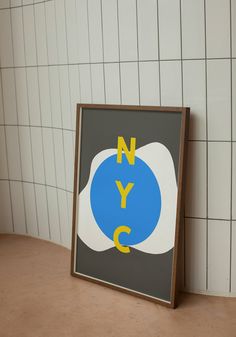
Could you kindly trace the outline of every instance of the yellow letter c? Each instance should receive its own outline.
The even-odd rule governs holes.
[[[128,226],[118,226],[114,232],[113,236],[113,240],[117,249],[121,252],[124,253],[128,253],[130,252],[130,248],[128,246],[124,246],[120,244],[119,239],[119,235],[124,232],[128,234],[130,234],[131,230]]]

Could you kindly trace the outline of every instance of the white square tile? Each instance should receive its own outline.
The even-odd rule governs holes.
[[[44,3],[41,3],[34,6],[34,16],[35,22],[36,38],[37,58],[37,63],[40,65],[44,65],[48,64],[47,49],[46,26],[45,11],[45,7]]]
[[[236,59],[233,59],[232,62],[232,132],[233,140],[236,141]]]
[[[0,126],[0,180],[3,179],[8,179],[8,174],[7,159],[6,148],[5,133],[4,126]]]
[[[48,204],[51,206],[48,209],[49,215],[50,227],[51,239],[52,241],[60,244],[61,242],[60,223],[59,214],[57,190],[54,188],[50,187],[46,187],[47,191],[48,200]]]
[[[68,247],[70,244],[71,243],[71,239],[69,227],[72,225],[70,224],[68,224],[68,211],[67,194],[65,191],[59,190],[58,189],[58,194],[59,210],[61,229],[61,241],[62,245]]]
[[[13,45],[14,61],[14,65],[17,66],[24,66],[25,64],[24,40],[23,21],[22,12],[22,8],[18,7],[11,10],[11,14],[12,18],[11,22],[12,24],[12,31]]]
[[[208,140],[231,140],[231,114],[230,91],[230,60],[207,60],[207,91],[208,113]]]
[[[164,107],[164,105],[169,106],[182,106],[182,97],[181,70],[181,65],[180,61],[168,61],[164,62],[162,61],[160,65],[161,87],[161,103]]]
[[[73,190],[74,170],[74,156],[73,139],[73,135],[71,131],[63,131],[64,138],[64,142],[65,154],[64,152],[65,157],[66,175],[66,189],[72,192]]]
[[[75,152],[75,144],[76,132],[73,131],[72,134],[73,132],[73,142],[74,154]]]
[[[79,38],[78,33],[79,35],[79,32],[77,24],[77,13],[76,0],[66,0],[65,3],[66,26],[67,36],[67,41],[68,51],[69,63],[74,63],[78,62],[78,54],[79,52],[78,47],[79,41],[78,43]],[[83,15],[84,17],[84,12]]]
[[[9,8],[10,6],[10,0],[1,0],[0,4],[0,8],[2,9],[5,8]]]
[[[232,161],[232,217],[235,221],[236,219],[236,142],[233,143],[232,156],[233,156]]]
[[[205,43],[204,20],[204,0],[192,1],[186,0],[182,0],[181,6],[182,24],[182,52],[183,58],[205,58]]]
[[[235,294],[236,294],[236,221],[233,221],[232,224],[232,249],[231,266],[231,292]]]
[[[38,75],[37,68],[35,67],[29,67],[26,69],[27,77],[28,96],[29,108],[29,115],[30,125],[37,126],[41,125],[41,121],[40,100],[39,92],[38,79]]]
[[[88,6],[89,28],[89,32],[90,52],[91,62],[102,62],[103,60],[103,49],[102,32],[101,11],[101,2],[96,0],[88,0]]]
[[[10,191],[9,187],[10,185],[8,181],[0,181],[0,191],[1,189],[0,198],[0,216],[1,220],[0,225],[0,233],[12,233],[13,231],[12,215],[11,206]]]
[[[56,23],[55,8],[54,1],[50,1],[45,3],[45,10],[46,30],[47,43],[48,59],[48,63],[51,64],[58,64],[57,39]]]
[[[68,61],[68,57],[67,42],[66,44],[67,38],[67,30],[65,18],[65,1],[63,0],[58,0],[53,2],[55,6],[56,20],[57,37],[61,38],[57,38],[58,58],[58,63],[62,64],[66,64]]]
[[[68,66],[61,66],[57,69],[59,69],[60,87],[60,98],[61,104],[62,120],[62,124],[63,128],[67,129],[71,129],[72,125],[71,117],[70,94],[69,79]]]
[[[56,186],[55,167],[55,158],[54,149],[53,130],[50,128],[44,128],[42,129],[43,135],[43,146],[44,150],[45,168],[45,173],[46,183],[47,185]]]
[[[107,62],[114,62],[119,60],[118,39],[118,33],[117,10],[117,1],[115,0],[103,0],[102,3],[102,16],[103,28],[104,50],[104,61]]]
[[[5,119],[5,123],[8,124],[16,125],[17,123],[16,99],[15,94],[15,86],[14,69],[3,69],[1,70],[2,74],[2,80],[3,100],[3,106]]]
[[[32,156],[31,139],[30,128],[28,127],[19,127],[19,138],[21,155],[22,171],[22,177],[24,181],[33,182],[33,169]]]
[[[207,236],[206,225],[206,219],[185,219],[185,264],[186,268],[185,271],[186,289],[190,291],[206,291],[206,259],[207,255],[206,253],[207,243],[206,234]]]
[[[57,187],[64,189],[65,189],[65,170],[64,151],[64,147],[63,134],[61,130],[54,129],[53,132],[54,141],[55,151],[55,159],[56,171],[56,175]]]
[[[72,238],[72,222],[73,206],[73,193],[67,192],[68,209],[68,237]],[[67,248],[71,249],[71,241],[69,241],[68,244]]]
[[[230,1],[214,0],[206,0],[206,32],[207,54],[207,58],[214,57],[230,57]]]
[[[1,10],[0,13],[0,42],[1,46],[0,53],[1,67],[9,67],[13,66],[13,57],[12,42],[11,29],[11,25],[10,10],[6,9],[7,10]]]
[[[137,33],[136,10],[136,0],[125,1],[127,0],[119,0],[118,5],[119,30],[120,52],[120,61],[131,61],[137,60],[138,56],[137,53]]]
[[[60,99],[60,94],[59,75],[59,71],[57,66],[51,66],[47,69],[49,69],[49,74],[50,94],[51,106],[52,122],[52,126],[54,127],[61,128],[62,126],[61,106]]]
[[[0,124],[4,124],[4,115],[3,104],[2,89],[2,74],[0,69]]]
[[[76,124],[76,106],[80,101],[80,91],[79,74],[78,65],[69,65],[69,70],[68,68],[69,74],[69,84],[70,88],[71,108],[71,113],[72,129],[75,130]]]
[[[26,221],[24,209],[24,197],[23,193],[22,182],[18,182],[10,181],[11,197],[14,226],[14,232],[18,234],[26,234]]]
[[[208,223],[208,291],[213,292],[222,293],[229,293],[230,264],[230,221],[221,221],[209,220]]]
[[[141,0],[137,0],[138,18],[138,34],[139,56],[139,60],[158,60],[158,46],[157,11],[157,0],[150,0],[146,2]]]
[[[76,1],[77,15],[77,20],[78,24],[76,33],[76,37],[78,41],[78,61],[81,62],[89,62],[89,48],[88,27],[88,22],[87,17],[88,19],[87,4],[87,0],[78,0]],[[75,43],[75,41],[72,42]]]
[[[206,206],[207,202],[206,197],[207,190],[206,181],[207,177],[206,168],[206,142],[188,142],[188,156],[187,161],[186,184],[186,188],[185,211],[185,215],[191,217],[197,217],[206,218]]]
[[[138,75],[138,64],[136,63],[123,63],[119,66],[121,66],[121,86],[122,100],[122,104],[127,104],[139,105],[139,95],[138,80],[139,82]]]
[[[42,136],[42,132],[41,128],[40,128],[35,127],[31,128],[31,133],[32,149],[33,161],[34,179],[36,183],[43,184],[45,183],[44,164],[43,142]]]
[[[205,61],[201,60],[195,61],[183,61],[183,96],[184,106],[189,106],[191,110],[190,113],[190,122],[189,139],[194,140],[206,140],[206,98],[205,65]]]
[[[235,0],[233,1],[231,1],[231,14],[232,30],[232,56],[235,57],[236,57],[236,4]]]
[[[75,140],[76,132],[74,131],[72,131],[72,136],[73,150],[74,155],[75,153]]]
[[[10,3],[11,7],[20,6],[22,5],[22,0],[10,0]]]
[[[36,184],[35,187],[36,201],[38,218],[39,236],[43,239],[48,240],[49,238],[49,226],[50,226],[48,218],[48,209],[49,209],[47,196],[46,191],[46,187],[41,185]]]
[[[42,126],[44,126],[48,127],[52,126],[51,104],[50,97],[49,73],[47,66],[38,68],[39,91],[40,97],[40,106],[42,122]]]
[[[30,5],[34,3],[34,0],[22,0],[24,6],[25,5]]]
[[[36,65],[37,62],[36,57],[36,47],[35,34],[34,13],[33,6],[26,6],[24,7],[23,8],[23,17],[24,35],[25,47],[26,65],[30,66],[31,65]]]
[[[140,104],[143,105],[160,105],[160,101],[159,80],[159,66],[158,62],[141,62],[139,63],[140,85]]]
[[[38,230],[37,215],[35,194],[34,185],[30,183],[23,183],[23,190],[25,202],[25,210],[27,226],[27,233],[31,236],[35,236],[37,237],[39,235]]]
[[[26,68],[15,68],[15,72],[16,92],[16,97],[18,116],[18,121],[19,125],[29,125],[29,117],[28,100],[27,83],[26,72]]]
[[[93,103],[98,103],[105,104],[104,79],[103,73],[104,75],[104,69],[102,64],[92,64],[91,67],[92,87],[92,95]]]
[[[159,17],[159,25],[160,59],[180,59],[180,9],[178,0],[158,0],[159,7],[158,11]]]
[[[9,179],[16,180],[21,180],[21,168],[20,151],[19,144],[18,131],[18,127],[14,126],[8,126],[5,128],[6,132],[6,136],[7,152],[8,163],[9,175]]]
[[[89,65],[79,65],[79,73],[80,89],[80,93],[81,103],[91,103],[91,95],[92,91],[91,84],[91,76],[90,69]]]
[[[231,143],[210,142],[208,145],[208,214],[209,218],[224,219],[230,219],[230,201],[231,179]]]
[[[119,69],[120,65],[117,63],[112,63],[110,64],[105,64],[105,83],[106,99],[106,103],[109,104],[120,104],[121,100],[120,87],[120,78]]]

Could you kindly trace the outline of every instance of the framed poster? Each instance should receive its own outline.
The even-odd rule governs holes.
[[[183,201],[184,197],[183,184],[186,156],[186,142],[188,131],[189,108],[175,108],[108,105],[97,105],[79,104],[77,108],[77,117],[75,163],[72,248],[71,271],[72,275],[90,280],[156,301],[170,307],[176,307],[176,274],[180,224],[182,220]]]

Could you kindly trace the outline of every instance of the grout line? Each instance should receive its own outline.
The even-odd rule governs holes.
[[[36,67],[37,72],[37,76],[38,94],[39,104],[40,118],[40,122],[42,126],[42,103],[41,105],[42,99],[40,91],[39,74],[39,69],[40,68]],[[42,148],[43,160],[44,180],[46,186],[46,174],[45,155],[45,150],[44,137],[42,128],[41,126],[41,130]],[[36,61],[38,65],[38,54],[37,37],[36,30],[35,11],[35,5],[33,8],[34,32],[35,41],[36,53]],[[48,194],[48,192],[46,188],[45,189],[46,194],[47,210],[48,227],[49,233],[49,238],[51,241],[51,227],[49,213]],[[46,30],[46,25],[45,28]]]
[[[139,40],[138,23],[138,9],[137,0],[136,0],[135,5],[136,3],[136,31],[137,47],[137,63],[138,79],[138,104],[141,105],[141,100],[140,83],[140,63],[139,46]]]
[[[155,0],[157,1],[157,27],[158,43],[158,56],[157,54],[158,59],[158,63],[159,77],[159,98],[160,106],[162,105],[162,101],[161,88],[161,73],[160,56],[160,35],[159,18],[159,0]]]
[[[59,130],[68,131],[75,133],[76,130],[72,129],[63,128],[51,126],[44,125],[44,126],[39,125],[23,124],[0,124],[0,126],[5,126],[12,127],[16,126],[21,127],[38,128],[53,129]]]
[[[65,147],[65,138],[63,130],[63,127],[62,129],[61,134],[62,138],[63,156],[64,172],[65,178],[65,188],[67,185],[67,173],[66,166]],[[66,9],[66,1],[64,0],[64,5],[65,25],[65,30],[66,40],[66,44],[67,54],[66,52],[67,58],[67,62],[69,65],[69,57],[68,38],[67,24]],[[60,98],[59,96],[60,101],[61,119],[61,125],[63,126],[63,112],[62,108],[61,91],[61,83],[59,67],[57,67],[57,69],[59,77],[59,90]],[[66,194],[67,214],[67,227],[69,224],[69,220],[70,222],[69,215],[69,206],[68,195]],[[75,11],[77,16],[77,8],[75,5]],[[57,44],[58,42],[58,37],[57,39]],[[58,47],[57,50],[58,52]],[[63,240],[63,235],[62,238]]]
[[[26,212],[25,193],[24,187],[22,183],[21,186],[21,187],[23,199],[23,207],[25,222],[25,231],[27,235],[28,233],[28,226]],[[15,69],[13,69],[14,79],[14,90],[16,105],[16,110],[17,126],[19,123],[19,108],[16,90],[16,78]],[[20,171],[21,179],[23,180],[22,161],[22,156],[20,142],[20,138],[19,127],[17,127],[17,133],[19,149],[20,163]],[[10,8],[10,16],[11,36],[11,40],[13,59],[13,65],[15,65],[15,55],[13,39],[12,19],[12,11]]]
[[[231,220],[230,225],[230,259],[229,264],[230,268],[229,273],[229,292],[233,291],[232,290],[232,242],[233,230],[232,226],[233,210],[233,162],[233,76],[233,72],[232,65],[233,67],[232,60],[232,4],[231,0],[229,0],[230,10],[230,23],[229,21],[230,27],[230,78],[230,97],[231,117],[231,165],[230,180],[231,178],[230,195],[230,216]]]
[[[42,3],[54,1],[55,0],[43,0],[45,1],[36,2],[38,3],[26,4],[22,4],[17,6],[13,6],[2,8],[0,8],[0,11],[3,10],[18,8],[32,6],[39,4],[43,4]]]
[[[69,56],[68,39],[67,24],[66,9],[65,0],[63,1],[65,24],[65,31],[66,41],[65,39],[66,45],[66,53],[68,72],[68,78],[70,77],[69,74]],[[55,177],[56,185],[58,186],[57,172],[58,172],[56,165],[56,160],[55,139],[55,134],[53,131],[52,135],[53,143],[54,166]],[[60,213],[59,196],[59,187],[57,190],[57,204],[58,214],[59,228],[60,242],[62,242],[62,233],[61,231],[62,225]],[[57,59],[59,60],[58,36],[58,25],[56,9],[55,2],[54,3],[54,11],[56,27],[55,26],[56,36],[56,43]],[[67,197],[67,218],[68,224],[69,222],[68,200],[68,198]],[[50,92],[50,98],[51,112],[52,110],[52,105],[51,90]],[[53,119],[51,114],[51,123],[53,123]],[[65,177],[65,185],[66,183],[66,175]],[[64,168],[65,166],[65,159],[64,161]],[[62,130],[63,138],[64,136],[63,132]],[[59,67],[58,65],[57,69],[57,71]],[[75,6],[75,10],[76,12],[76,8]],[[59,80],[60,82],[60,77]],[[70,79],[69,82],[70,84]],[[63,140],[64,142],[64,137]]]
[[[49,71],[49,67],[47,67],[47,75],[49,90],[49,106],[50,104],[49,110],[50,108],[49,112],[51,116],[51,126],[52,124],[52,108],[51,93],[50,78]],[[47,62],[49,61],[49,57],[48,40],[48,36],[47,32],[48,32],[46,12],[46,6],[44,3],[44,15],[45,19],[46,39],[46,46]],[[55,183],[56,181],[55,162],[55,155],[54,140],[54,136],[52,127],[48,127],[49,130],[50,128],[51,133],[50,133],[52,141],[53,153],[53,160],[54,165]],[[59,231],[60,229],[60,221],[59,210],[58,191],[56,186],[56,193],[57,211],[58,219]],[[55,33],[57,29],[56,24],[55,1],[53,5],[55,21]],[[47,178],[45,173],[45,180],[47,184],[47,182]],[[52,232],[50,232],[51,238],[52,240]],[[47,185],[46,187],[47,193],[48,191],[47,189],[48,185]]]
[[[57,66],[58,83],[59,87],[59,95],[60,107],[61,127],[63,124],[62,110],[61,95],[61,82],[59,70],[59,66]],[[54,159],[54,163],[55,177],[57,188],[58,186],[58,179],[57,175],[58,171],[56,160],[55,138],[55,132],[53,132],[53,141]],[[65,0],[63,1],[64,6],[65,28],[66,42],[66,48],[67,62],[69,62],[68,43],[67,31],[66,26],[67,28],[67,22],[66,9]],[[57,191],[57,201],[58,211],[59,229],[60,243],[62,243],[62,226],[60,214],[59,196],[58,189]],[[55,1],[54,3],[54,9],[56,25],[56,46],[57,58],[59,61],[58,36],[58,28],[57,30],[58,23],[57,19]],[[63,156],[65,187],[66,185],[66,178],[65,157],[65,153],[64,140],[63,129],[59,128],[61,132],[62,141],[63,147]],[[51,110],[52,112],[52,106],[51,91],[50,89],[50,94]],[[53,126],[53,116],[51,113],[51,122]],[[75,11],[76,13],[76,9],[75,7]],[[51,85],[50,88],[51,90]],[[67,206],[68,207],[68,203]]]
[[[67,24],[66,11],[65,0],[64,0],[64,4],[65,22],[65,27],[66,45],[66,50],[67,60],[68,66],[67,64],[68,74],[69,91],[70,105],[70,109],[71,107],[71,89],[70,85],[69,66],[69,57],[68,38]],[[69,213],[69,204],[68,195],[66,195],[67,207],[67,216],[68,226],[70,226],[73,224],[70,224],[70,215],[68,214],[72,213],[72,208]],[[67,176],[66,172],[65,155],[64,136],[64,130],[62,131],[63,137],[64,156],[65,178],[65,186],[67,186],[67,182],[66,178]],[[58,41],[58,36],[57,31],[56,29],[57,43],[57,55],[59,58]],[[71,127],[73,127],[72,122],[73,120],[74,122],[74,118],[72,118],[73,115],[72,114],[73,112],[71,111]],[[77,14],[77,10],[76,1],[75,3],[75,10]],[[58,206],[58,214],[59,212],[59,204]],[[78,47],[78,52],[79,50],[79,45]],[[74,152],[74,147],[73,149],[73,154]],[[77,25],[77,21],[76,19],[76,23]],[[60,215],[59,213],[59,217],[60,219]]]
[[[32,138],[32,131],[30,126],[29,128],[30,142],[31,160],[32,176],[33,174],[33,181],[35,181],[35,175],[33,161],[33,157]],[[36,214],[36,221],[38,236],[40,236],[39,225],[38,208],[36,194],[36,189],[34,184],[34,198]],[[21,7],[22,20],[23,30],[23,40],[24,56],[24,60],[26,64],[26,52],[25,33],[24,17],[23,12],[23,7]],[[28,82],[28,75],[27,68],[25,68],[26,82],[27,100],[27,104],[28,118],[30,124],[30,120],[29,101]],[[19,124],[18,127],[19,129]]]
[[[66,14],[65,16],[65,28],[66,44],[66,48],[67,66],[68,86],[69,93],[70,109],[71,128],[73,127],[73,123],[74,119],[73,114],[76,112],[72,109],[76,109],[74,108],[76,107],[72,108],[72,105],[71,90],[70,75],[69,69],[70,65],[69,62],[68,45],[68,36],[66,26],[67,28],[67,23]],[[55,20],[55,24],[56,22],[56,14],[54,10]],[[57,35],[57,28],[55,25],[56,37]],[[57,59],[58,57],[58,44],[57,46]],[[65,9],[65,1],[64,3],[64,11]],[[47,44],[47,51],[48,49],[48,42]],[[49,58],[49,52],[48,54],[48,60]],[[58,43],[56,40],[56,44]],[[65,130],[64,127],[63,130]],[[55,9],[55,4],[54,7]],[[47,23],[46,24],[47,26]]]
[[[185,216],[186,219],[195,219],[204,220],[221,221],[225,221],[229,222],[232,220],[230,219],[220,218],[204,217],[189,216]]]
[[[198,139],[200,140],[189,139],[188,142],[197,142],[212,143],[231,143],[231,140],[202,140]],[[232,143],[236,142],[236,141],[232,141]]]
[[[181,96],[182,106],[183,108],[184,100],[184,91],[183,86],[184,82],[183,77],[183,50],[182,46],[183,42],[182,33],[182,4],[181,0],[179,0],[180,14],[180,51],[181,59],[180,57],[181,73]]]
[[[116,61],[104,61],[90,62],[92,63],[86,62],[81,62],[61,63],[45,64],[29,65],[9,66],[1,66],[2,69],[20,68],[37,67],[56,67],[72,65],[85,65],[112,64],[117,64],[122,63],[120,64],[132,63],[136,63],[161,62],[171,62],[182,61],[187,62],[196,61],[203,61],[232,60],[236,59],[236,57],[231,57],[233,58],[227,57],[211,57],[209,58],[182,58],[182,60],[180,58],[170,59],[156,59],[136,60],[130,60],[120,61],[122,60]]]
[[[183,77],[183,61],[182,42],[182,5],[181,0],[179,0],[179,15],[180,33],[180,54],[181,62],[180,60],[181,76],[181,100],[182,108],[184,105],[184,93],[183,84],[184,86]],[[184,220],[183,223],[183,251],[184,249],[183,256],[183,272],[184,276],[183,274],[184,289],[186,286],[186,225]],[[185,216],[185,205],[184,207],[184,218]]]
[[[11,182],[20,182],[30,184],[41,186],[53,188],[57,190],[60,190],[68,193],[72,193],[73,195],[73,191],[66,189],[51,185],[46,183],[47,184],[40,183],[38,182],[25,180],[11,179],[0,178],[0,181],[5,181],[10,183]]]
[[[56,127],[52,126],[42,125],[43,126],[38,125],[22,124],[0,124],[0,126],[5,126],[12,127],[16,126],[20,127],[37,128],[53,129],[58,130],[69,131],[73,133],[77,132],[75,131],[77,130],[72,129]],[[231,143],[231,141],[229,140],[208,140],[196,139],[189,139],[188,142],[192,142],[207,143]],[[232,141],[232,143],[236,143],[236,139],[235,141]]]
[[[119,80],[120,96],[120,103],[121,105],[123,100],[122,95],[122,85],[121,68],[121,62],[122,64],[121,60],[120,47],[120,32],[119,15],[119,0],[117,0],[116,5],[117,3],[116,9],[117,7],[117,19],[118,35],[118,53],[119,61],[115,63],[118,63],[119,69]]]
[[[100,0],[100,10],[101,16],[100,14],[101,24],[101,29],[102,45],[102,60],[103,60],[102,64],[103,68],[104,90],[104,99],[105,105],[107,100],[106,95],[106,81],[105,72],[104,51],[104,33],[103,28],[104,30],[103,23],[103,13],[102,4],[102,0]]]
[[[91,48],[90,33],[89,16],[88,0],[86,2],[87,25],[88,37],[88,46],[89,62],[90,78],[91,98],[91,102],[94,103],[93,94],[93,86],[92,75],[92,71],[91,54]]]
[[[207,78],[208,80],[207,73],[207,42],[206,23],[206,15],[207,17],[206,8],[206,0],[204,0],[204,28],[205,48],[205,76],[206,104],[206,214],[207,218],[206,225],[206,290],[208,290],[208,271],[209,273],[208,266],[208,237],[209,233],[208,222],[208,196],[209,198],[208,191],[208,173],[209,175],[208,168],[208,119],[208,99],[207,92],[208,94],[207,87]]]
[[[15,232],[15,228],[13,212],[12,203],[12,196],[10,182],[9,165],[9,161],[7,147],[6,127],[7,126],[4,126],[4,132],[5,142],[6,160],[7,168],[8,184],[10,200],[11,215],[12,221],[12,227],[13,233]],[[2,99],[3,115],[3,119],[5,123],[5,108],[3,92],[3,88],[2,71],[0,67],[0,73],[1,89]]]

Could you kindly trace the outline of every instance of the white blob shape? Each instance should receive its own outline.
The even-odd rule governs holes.
[[[78,229],[78,234],[81,240],[88,246],[92,249],[96,251],[103,251],[110,248],[114,246],[114,242],[107,237],[101,230],[97,224],[92,212],[90,200],[90,191],[93,178],[96,171],[102,162],[109,157],[117,153],[117,149],[107,149],[97,154],[92,161],[91,166],[89,179],[87,184],[83,190],[79,195],[77,208],[78,210],[78,220],[77,220],[79,224]]]
[[[141,243],[131,246],[134,248],[141,251],[152,254],[162,254],[173,248],[174,244],[177,201],[177,187],[174,164],[172,157],[168,149],[163,144],[155,142],[144,146],[136,150],[135,155],[144,161],[150,168],[158,181],[161,194],[161,198],[162,204],[160,216],[157,226],[149,237]],[[102,151],[95,156],[91,164],[90,176],[87,185],[78,197],[78,206],[79,210],[78,215],[78,235],[83,242],[92,249],[96,251],[103,251],[115,246],[114,242],[107,237],[101,230],[97,224],[92,212],[90,200],[90,191],[93,177],[97,169],[104,160],[117,153],[117,149],[108,149]]]

